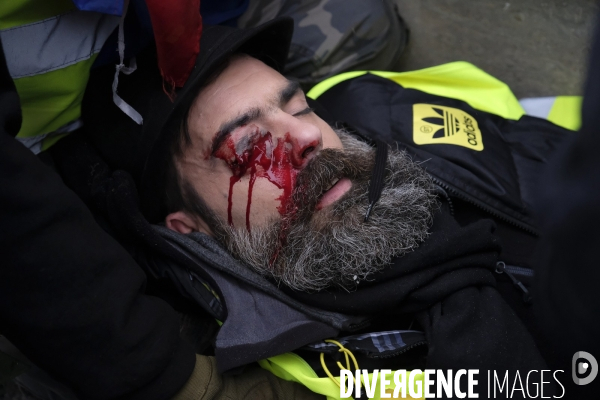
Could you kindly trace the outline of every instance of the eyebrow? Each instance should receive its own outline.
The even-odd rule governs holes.
[[[211,149],[211,155],[214,155],[221,145],[231,134],[235,129],[254,121],[264,115],[264,110],[254,106],[239,116],[229,121],[223,123],[213,138]],[[277,95],[277,101],[279,105],[283,105],[287,103],[301,90],[299,82],[290,80],[289,79],[286,85]]]
[[[288,80],[287,85],[280,92],[278,101],[281,106],[287,103],[301,90],[300,85],[298,81]]]

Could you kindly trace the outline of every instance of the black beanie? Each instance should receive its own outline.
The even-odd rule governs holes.
[[[162,80],[158,67],[155,48],[150,48],[137,56],[137,70],[130,75],[119,74],[118,95],[144,118],[143,125],[138,125],[114,104],[112,90],[114,66],[105,67],[92,71],[82,105],[82,117],[87,137],[112,169],[127,171],[134,177],[140,196],[142,212],[150,222],[158,222],[166,212],[164,203],[165,171],[172,131],[165,129],[172,120],[183,117],[187,111],[185,105],[189,106],[206,80],[225,59],[235,52],[243,52],[262,61],[279,72],[283,70],[289,49],[293,30],[293,19],[285,17],[275,19],[255,28],[239,29],[222,26],[204,26],[200,42],[200,51],[193,69],[184,87],[176,91],[174,101],[164,92]]]

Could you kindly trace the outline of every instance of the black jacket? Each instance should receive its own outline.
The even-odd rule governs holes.
[[[378,139],[407,150],[434,178],[450,197],[455,218],[463,225],[484,218],[493,219],[497,226],[496,234],[502,239],[501,259],[505,264],[533,269],[531,255],[540,232],[535,216],[536,198],[540,179],[549,161],[574,133],[542,119],[526,116],[517,121],[507,119],[475,109],[462,101],[429,94],[418,90],[406,89],[391,80],[368,74],[338,84],[319,97],[318,102],[330,119],[347,124],[361,135],[369,139]],[[447,122],[450,118],[454,126],[452,134],[456,137],[463,136],[462,145],[435,142],[448,136]],[[440,118],[426,116],[421,126],[414,122],[414,106],[429,108],[429,113]],[[465,118],[470,118],[475,122],[468,122],[474,127],[473,142],[484,148],[476,151],[468,142],[470,133]],[[416,134],[425,135],[419,128],[429,131],[429,144],[415,144]]]
[[[559,127],[543,119],[526,116],[517,121],[504,119],[498,116],[474,109],[464,102],[405,88],[390,80],[371,75],[365,75],[338,84],[319,97],[318,102],[330,119],[346,123],[368,139],[378,139],[405,149],[421,164],[447,192],[456,219],[463,227],[481,219],[491,219],[497,224],[496,233],[502,246],[498,260],[508,267],[501,273],[496,274],[498,290],[532,334],[551,368],[565,370],[569,374],[571,368],[564,353],[564,346],[557,346],[554,332],[564,324],[551,316],[557,302],[568,309],[572,303],[559,301],[555,296],[562,296],[555,279],[552,293],[548,291],[548,263],[553,267],[553,276],[564,276],[573,267],[564,257],[572,258],[567,251],[563,251],[561,263],[549,262],[549,249],[558,244],[549,245],[547,240],[539,250],[540,232],[539,214],[547,220],[558,213],[543,212],[546,208],[560,206],[555,202],[540,201],[540,193],[553,193],[567,199],[572,195],[566,191],[556,192],[552,183],[542,179],[552,159],[564,151],[577,134]],[[475,119],[474,127],[480,131],[473,138],[484,146],[481,151],[474,150],[467,141],[463,146],[434,141],[447,135],[449,119],[454,125],[454,135],[464,135],[463,143],[470,138],[465,130],[465,116]],[[437,131],[425,129],[433,137],[428,144],[417,144],[416,135],[425,133],[418,131],[415,104],[425,105],[441,118],[427,116],[425,127],[437,124],[445,127]],[[532,284],[536,275],[541,276],[546,286],[542,292],[536,293]],[[547,310],[541,322],[532,305]],[[585,231],[580,218],[570,230]],[[575,248],[573,242],[562,239],[559,244],[563,247],[569,243]],[[579,314],[591,317],[588,306]],[[584,190],[580,185],[579,190],[582,195],[595,186]],[[568,176],[561,172],[567,182],[571,182]],[[561,337],[561,341],[571,341],[566,337]],[[459,110],[447,112],[448,107]],[[575,293],[577,289],[569,289],[569,293]],[[591,243],[578,239],[578,243]],[[593,215],[588,206],[587,214]]]
[[[34,363],[55,378],[71,387],[79,397],[87,399],[164,399],[172,397],[186,382],[194,368],[195,355],[190,346],[179,338],[179,317],[162,299],[145,295],[146,276],[130,255],[98,225],[84,203],[64,185],[59,175],[13,138],[20,128],[21,118],[18,96],[5,64],[3,51],[0,45],[0,332]]]
[[[336,84],[318,98],[318,106],[330,120],[344,123],[369,140],[378,139],[407,150],[429,172],[448,195],[455,219],[463,226],[482,219],[492,219],[496,225],[495,233],[500,239],[501,249],[498,260],[508,267],[501,273],[496,274],[499,291],[537,339],[545,354],[553,354],[553,346],[546,346],[532,311],[531,285],[537,264],[533,254],[539,240],[539,228],[536,217],[537,201],[541,178],[549,162],[558,151],[566,146],[574,133],[543,119],[525,116],[515,121],[475,109],[463,101],[434,95],[414,89],[407,89],[390,80],[369,74]],[[449,135],[454,135],[460,145],[447,143]],[[424,141],[419,135],[428,137]]]
[[[574,353],[585,350],[600,361],[600,306],[598,248],[600,244],[600,163],[600,74],[600,25],[597,25],[582,109],[582,126],[578,134],[573,136],[571,145],[565,148],[552,164],[543,178],[538,200],[542,230],[541,241],[536,255],[537,273],[535,279],[534,294],[538,300],[533,307],[549,342],[557,350],[551,362],[566,369],[569,374]],[[596,377],[594,381],[584,386],[575,385],[570,379],[566,388],[569,398],[595,398],[600,392],[600,378]]]

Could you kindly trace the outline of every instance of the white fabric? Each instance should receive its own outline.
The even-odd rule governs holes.
[[[524,98],[519,100],[519,102],[523,108],[526,114],[532,116],[547,119],[548,116],[554,104],[556,97],[538,97],[536,98]]]
[[[136,61],[134,57],[130,60],[129,68],[124,65],[124,52],[125,48],[124,37],[124,29],[123,29],[125,17],[127,12],[129,1],[126,0],[124,4],[123,13],[119,22],[118,35],[118,41],[119,63],[116,67],[115,75],[112,86],[113,98],[114,103],[127,115],[139,125],[143,125],[143,117],[117,94],[118,90],[118,84],[119,74],[122,70],[123,74],[129,75],[137,69]]]

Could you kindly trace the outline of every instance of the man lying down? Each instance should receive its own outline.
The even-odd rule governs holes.
[[[259,60],[244,54],[235,54],[226,60],[226,68],[209,84],[202,89],[192,104],[171,149],[167,195],[168,214],[164,222],[168,228],[184,234],[197,231],[218,238],[238,260],[242,260],[258,272],[295,290],[314,291],[334,286],[350,290],[390,263],[393,258],[416,248],[427,236],[435,201],[430,177],[404,153],[393,150],[388,159],[389,169],[381,196],[368,222],[364,221],[369,202],[368,187],[374,164],[375,149],[342,130],[335,130],[314,113],[298,84],[287,79]]]
[[[528,322],[523,301],[511,308],[499,293],[497,281],[498,262],[512,255],[501,248],[490,214],[472,211],[464,197],[452,195],[438,185],[420,153],[409,154],[393,144],[401,139],[383,135],[370,142],[327,123],[310,107],[298,84],[280,74],[291,35],[289,22],[284,18],[245,32],[222,27],[205,28],[195,71],[172,103],[162,89],[159,75],[143,57],[138,60],[139,70],[119,82],[119,94],[145,117],[143,126],[138,126],[118,109],[108,119],[104,111],[112,99],[109,73],[106,80],[93,78],[83,106],[89,138],[112,168],[127,170],[135,178],[145,219],[153,223],[163,223],[171,234],[158,226],[142,240],[169,240],[171,249],[158,256],[164,246],[153,243],[152,258],[168,258],[174,248],[188,257],[170,257],[169,266],[193,259],[195,264],[175,266],[185,273],[176,285],[187,299],[198,299],[189,281],[200,278],[202,287],[213,285],[226,312],[219,317],[227,320],[219,335],[228,335],[231,352],[219,351],[226,341],[217,338],[215,355],[231,358],[219,363],[223,371],[328,338],[380,330],[423,330],[427,345],[426,356],[418,362],[402,360],[402,351],[394,352],[395,368],[480,369],[483,383],[486,370],[515,372],[548,369],[530,333],[517,314]],[[495,145],[492,135],[501,132],[499,118],[464,106],[471,116],[476,114],[488,148]],[[438,97],[413,90],[406,100],[412,104],[436,101],[440,110],[449,109]],[[487,154],[490,165],[481,167],[480,176],[503,173],[493,155]],[[378,102],[359,91],[355,98],[362,108]],[[173,276],[173,272],[162,274],[160,262],[150,262],[150,275]],[[503,181],[508,193],[515,184],[507,172]],[[387,85],[367,75],[363,84]],[[257,339],[265,324],[271,336]],[[239,326],[225,329],[232,320],[251,325]],[[499,223],[499,234],[506,236],[510,230]],[[253,336],[255,347],[238,338]],[[508,284],[509,297],[519,293]],[[131,236],[144,230],[138,223]],[[382,120],[372,120],[373,126],[381,126]],[[204,249],[194,255],[198,242]],[[227,252],[212,245],[216,240]]]

